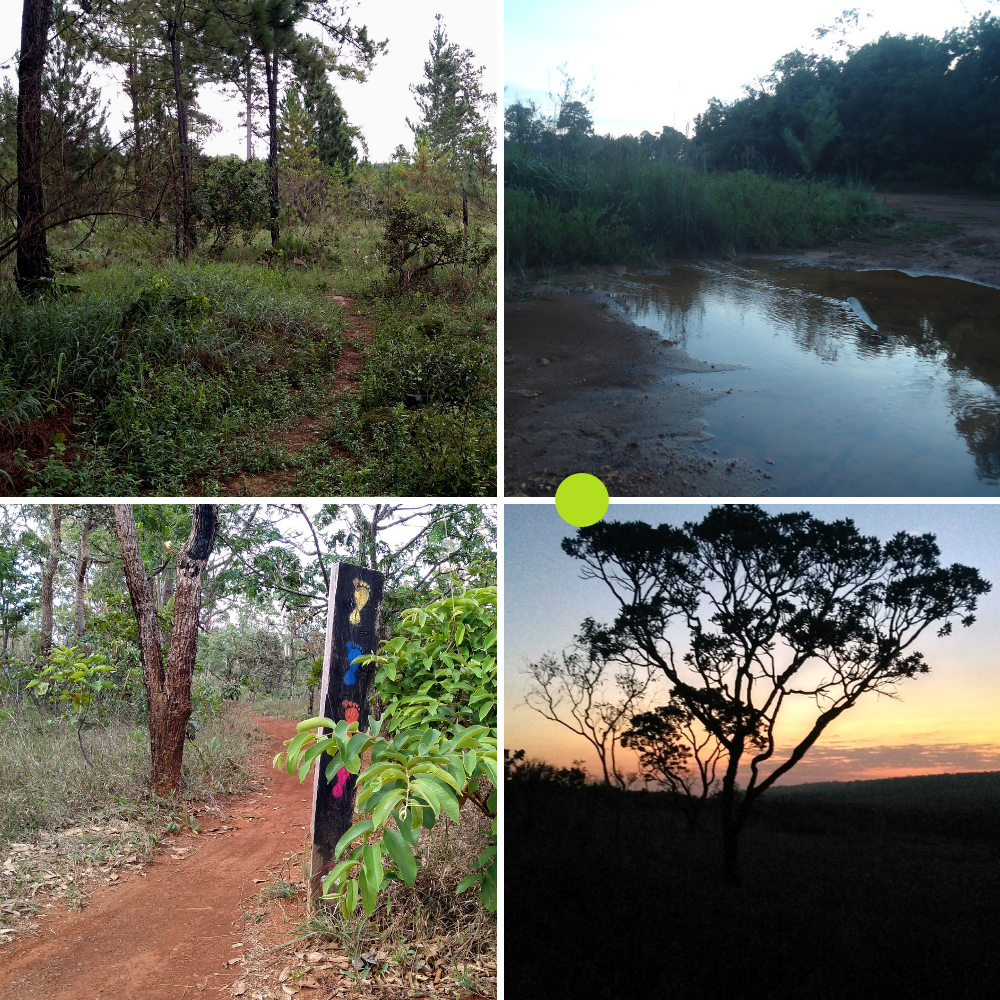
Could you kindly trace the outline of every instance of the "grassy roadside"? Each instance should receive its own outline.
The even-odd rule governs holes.
[[[123,872],[143,870],[165,834],[175,829],[192,828],[213,816],[222,815],[225,797],[249,791],[255,783],[250,765],[263,739],[246,707],[237,703],[206,719],[194,742],[186,743],[184,761],[185,786],[181,802],[168,803],[148,791],[149,765],[148,733],[142,727],[121,719],[81,734],[92,766],[83,758],[75,729],[29,708],[4,710],[3,737],[0,745],[0,943],[33,926],[34,917],[60,900],[72,908],[82,907],[94,887],[115,883]]]
[[[271,878],[248,903],[240,938],[246,942],[239,975],[250,995],[263,995],[285,981],[291,987],[312,985],[360,1000],[413,996],[415,991],[444,998],[497,997],[497,918],[485,910],[475,893],[456,895],[457,884],[486,844],[490,825],[467,802],[459,827],[447,822],[421,834],[419,874],[413,887],[397,881],[390,883],[376,912],[367,921],[360,911],[348,921],[336,910],[318,912],[306,919],[306,882],[301,853],[293,854],[269,873]]]

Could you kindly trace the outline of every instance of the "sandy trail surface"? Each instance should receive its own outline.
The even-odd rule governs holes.
[[[163,856],[151,865],[145,878],[138,876],[116,888],[100,889],[81,913],[64,913],[44,921],[37,935],[0,952],[0,996],[28,1000],[180,1000],[202,994],[229,996],[227,986],[238,978],[239,966],[227,967],[227,961],[239,955],[243,944],[238,934],[246,901],[254,895],[266,870],[303,846],[311,816],[310,785],[271,768],[272,757],[295,732],[295,723],[282,720],[255,720],[268,737],[256,764],[261,780],[262,792],[225,803],[230,816],[226,832],[166,837]]]

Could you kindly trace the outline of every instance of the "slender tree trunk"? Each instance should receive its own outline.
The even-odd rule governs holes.
[[[61,516],[58,504],[50,504],[51,526],[48,557],[42,571],[41,588],[41,608],[40,653],[42,659],[46,659],[51,655],[53,627],[53,582],[58,565],[61,546]]]
[[[469,224],[468,201],[467,195],[463,192],[462,201],[462,210],[464,234],[465,243],[468,241],[468,228]]]
[[[42,77],[53,13],[53,0],[24,0],[18,74],[19,90],[16,121],[18,190],[16,208],[17,226],[16,281],[19,291],[25,295],[36,294],[52,278],[44,221],[45,210],[42,177],[41,98]]]
[[[248,162],[252,160],[252,56],[248,53],[247,60],[246,118],[246,145],[247,149],[246,158]]]
[[[86,576],[89,563],[88,538],[91,525],[90,518],[85,516],[81,523],[81,533],[79,543],[76,571],[75,608],[75,635],[78,640],[83,640],[86,625],[85,618],[85,612]]]
[[[171,51],[171,59],[177,115],[182,196],[181,216],[182,248],[183,258],[186,262],[195,243],[191,215],[192,190],[188,122],[188,112],[181,75],[181,62],[180,43],[178,37],[179,23],[171,20],[168,24],[168,35]]]
[[[166,665],[163,661],[160,631],[152,584],[143,565],[134,517],[130,505],[115,505],[115,520],[126,578],[138,626],[143,679],[149,701],[152,768],[151,778],[153,790],[162,795],[176,794],[180,787],[186,725],[192,712],[191,685],[197,644],[198,624],[204,571],[214,543],[218,517],[218,504],[195,505],[191,533],[177,557],[177,586],[172,634]]]
[[[279,241],[279,231],[278,144],[277,114],[279,61],[277,51],[269,54],[265,53],[265,68],[268,97],[269,131],[270,211],[270,230],[272,247],[276,247]]]
[[[142,180],[142,141],[140,125],[140,99],[138,89],[138,52],[134,47],[130,52],[127,73],[128,92],[132,108],[134,161],[134,191],[141,205],[142,200],[141,193],[143,185]]]

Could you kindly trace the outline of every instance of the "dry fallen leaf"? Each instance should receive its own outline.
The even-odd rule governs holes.
[[[324,961],[324,957],[323,953],[317,952],[310,952],[305,955],[305,961],[311,964],[318,963]]]
[[[306,977],[299,981],[299,985],[306,988],[314,989],[318,989],[320,985],[314,978]]]
[[[247,984],[241,981],[236,983],[232,987],[232,992],[233,996],[241,996],[245,994],[247,990]]]
[[[282,984],[281,988],[284,993],[289,996],[296,996],[298,991],[290,987],[286,984]]]
[[[292,970],[292,966],[286,966],[279,975],[278,980],[279,983],[283,983],[286,982],[290,975]]]

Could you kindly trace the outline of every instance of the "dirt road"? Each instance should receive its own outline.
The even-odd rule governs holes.
[[[263,791],[228,803],[230,830],[166,838],[162,857],[152,864],[145,878],[137,877],[119,887],[100,889],[82,913],[67,913],[43,922],[38,935],[0,952],[0,995],[20,1000],[180,1000],[208,992],[215,997],[238,977],[239,966],[227,967],[226,962],[240,954],[242,943],[238,934],[246,900],[255,895],[265,871],[303,847],[310,818],[310,786],[271,768],[271,759],[296,729],[292,721],[256,720],[269,738],[257,762]]]

